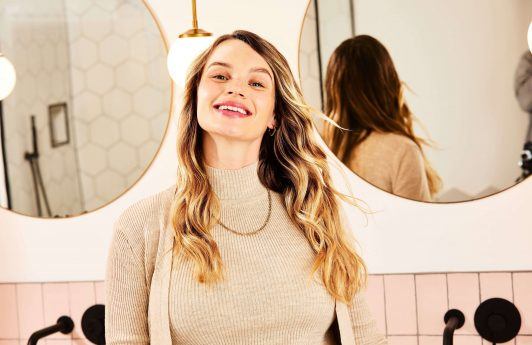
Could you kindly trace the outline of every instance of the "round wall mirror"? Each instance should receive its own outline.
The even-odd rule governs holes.
[[[519,0],[497,1],[452,0],[437,3],[418,0],[392,2],[384,0],[310,0],[302,30],[299,49],[300,79],[305,98],[317,111],[316,124],[326,144],[346,166],[365,181],[385,191],[408,199],[431,202],[458,202],[482,198],[511,187],[527,178],[532,170],[532,55],[527,46],[527,31],[532,11],[532,2]],[[326,119],[332,119],[344,129],[333,126]]]
[[[0,4],[0,50],[13,64],[16,70],[17,82],[14,91],[0,103],[0,206],[25,215],[37,217],[68,217],[82,214],[102,207],[118,197],[131,187],[147,169],[157,152],[166,129],[172,102],[172,82],[166,70],[166,42],[156,20],[148,6],[142,0],[2,0]]]

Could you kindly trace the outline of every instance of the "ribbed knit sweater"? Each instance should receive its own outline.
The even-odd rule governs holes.
[[[379,333],[361,291],[357,295],[351,308],[342,313],[346,305],[337,301],[328,293],[316,272],[313,279],[309,277],[315,255],[304,234],[293,225],[283,205],[280,194],[271,191],[271,214],[266,226],[258,232],[248,235],[263,225],[268,215],[268,191],[259,181],[256,162],[240,169],[231,170],[206,167],[210,183],[221,204],[220,222],[235,232],[228,230],[218,224],[211,231],[218,246],[225,269],[225,280],[211,288],[197,282],[193,275],[194,263],[180,254],[171,258],[163,254],[165,245],[160,243],[170,241],[172,229],[167,223],[174,187],[133,204],[125,211],[116,223],[108,260],[106,283],[106,344],[206,345],[219,344],[299,344],[303,345],[348,344],[385,344],[386,340]]]
[[[410,139],[405,136],[393,133],[380,133],[374,131],[356,147],[351,159],[347,166],[360,177],[378,188],[398,196],[421,201],[431,201],[431,197],[423,157],[420,148]]]

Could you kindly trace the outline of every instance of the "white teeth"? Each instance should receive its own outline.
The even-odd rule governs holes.
[[[222,110],[227,109],[233,111],[239,112],[245,115],[247,115],[247,113],[244,109],[236,107],[229,106],[225,105],[222,105],[218,107],[220,108],[218,109]]]

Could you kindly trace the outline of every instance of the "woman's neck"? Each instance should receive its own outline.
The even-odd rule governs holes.
[[[258,161],[249,164],[238,169],[231,169],[217,168],[206,165],[206,171],[212,188],[214,192],[220,200],[234,200],[243,201],[253,199],[257,197],[266,195],[267,190],[260,181],[258,174]]]
[[[239,169],[254,163],[258,162],[261,140],[247,141],[237,140],[224,136],[205,134],[203,138],[202,146],[205,164],[210,167],[221,169]]]

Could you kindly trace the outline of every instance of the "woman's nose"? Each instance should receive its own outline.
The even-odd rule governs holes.
[[[230,91],[227,93],[232,94],[237,94],[243,97],[245,97],[244,94],[238,91]]]
[[[237,80],[236,80],[232,82],[234,83],[228,84],[228,93],[231,94],[237,94],[243,97],[245,97],[243,89],[242,82]]]

